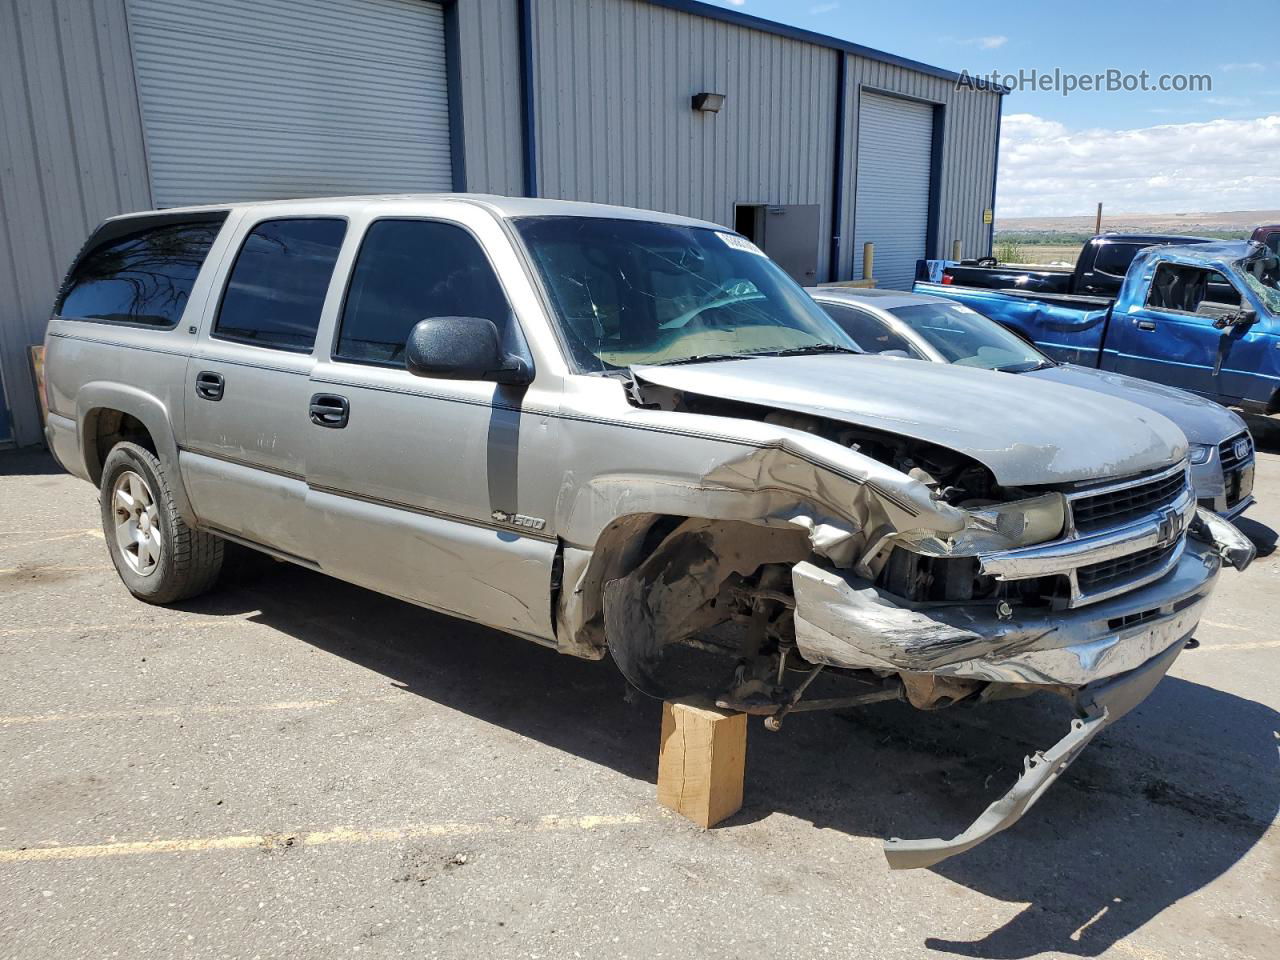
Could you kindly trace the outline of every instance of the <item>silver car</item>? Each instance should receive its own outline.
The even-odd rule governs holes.
[[[897,291],[830,286],[809,288],[808,292],[866,352],[1021,374],[1099,392],[1151,408],[1177,424],[1188,438],[1194,488],[1200,504],[1231,520],[1256,502],[1252,494],[1255,466],[1254,443],[1243,419],[1225,407],[1176,388],[1112,372],[1057,362],[1001,325],[965,306],[938,297]]]
[[[496,628],[580,658],[611,658],[637,688],[665,699],[708,694],[727,708],[763,716],[773,730],[792,712],[901,699],[923,710],[1045,691],[1070,701],[1077,715],[1058,744],[1029,759],[1022,777],[960,836],[888,843],[892,867],[925,866],[969,848],[1016,821],[1089,741],[1149,694],[1193,634],[1223,565],[1245,568],[1254,549],[1229,522],[1195,505],[1183,432],[1158,412],[1098,393],[1028,377],[864,355],[799,286],[745,238],[710,223],[647,211],[551,200],[429,195],[280,201],[165,210],[107,220],[71,265],[46,333],[47,443],[67,470],[98,486],[106,547],[125,586],[142,601],[170,604],[214,587],[227,541],[422,605]]]

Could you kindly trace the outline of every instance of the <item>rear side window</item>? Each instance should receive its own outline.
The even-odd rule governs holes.
[[[309,352],[313,346],[323,304],[346,227],[346,220],[331,218],[270,220],[258,223],[244,240],[226,286],[212,335],[218,338],[299,352]]]
[[[905,339],[895,332],[882,320],[856,308],[824,302],[819,304],[858,345],[865,352],[875,354],[890,351],[901,351],[912,357],[919,357],[918,353]]]
[[[170,221],[121,234],[117,233],[93,247],[77,261],[54,312],[60,317],[167,328],[172,328],[180,321],[197,276],[226,216],[192,222]],[[117,222],[102,229],[114,232],[128,227]]]
[[[1126,274],[1129,266],[1139,250],[1144,248],[1140,245],[1128,243],[1107,242],[1099,245],[1096,256],[1094,267],[1096,271],[1123,278]]]
[[[371,224],[362,243],[343,310],[336,357],[350,361],[386,365],[402,365],[404,347],[413,326],[423,319],[446,316],[479,317],[493,321],[507,349],[517,351],[518,336],[509,304],[482,248],[468,231],[456,225],[431,221],[382,219]]]

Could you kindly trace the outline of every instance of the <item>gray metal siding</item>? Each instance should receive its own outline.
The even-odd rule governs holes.
[[[953,240],[961,240],[964,257],[985,255],[990,248],[991,226],[983,223],[983,211],[990,207],[994,183],[998,123],[1002,98],[994,93],[957,88],[954,82],[890,64],[849,55],[846,82],[847,105],[845,122],[846,158],[857,157],[858,107],[861,91],[892,93],[943,105],[943,138],[941,163],[937,172],[936,247],[928,252],[931,257],[949,256]],[[845,167],[845,196],[839,276],[843,278],[861,277],[861,250],[853,244],[855,217],[857,163],[849,161]]]
[[[129,15],[154,194],[158,206],[324,195],[452,189],[445,49],[442,7],[420,0],[128,0]]]
[[[875,244],[874,274],[878,286],[907,290],[912,284],[916,261],[925,255],[930,215],[934,107],[926,103],[864,92],[858,107],[860,116],[857,167],[856,219],[853,247],[860,252],[867,241]]]
[[[540,193],[544,196],[608,202],[680,213],[732,226],[735,203],[816,204],[822,207],[821,223],[829,224],[834,141],[833,115],[838,54],[829,49],[632,0],[539,0],[534,5],[535,92]],[[693,112],[689,97],[698,91],[722,92],[728,96],[719,115]],[[828,252],[825,231],[819,243],[819,276],[825,276]]]
[[[91,230],[107,216],[152,206],[123,0],[0,0],[0,364],[19,443],[28,444],[40,440],[39,412],[30,373],[28,346],[40,343],[63,272]]]
[[[459,0],[456,10],[458,21],[460,57],[458,68],[463,127],[467,191],[519,196],[522,191],[520,77],[516,0]]]

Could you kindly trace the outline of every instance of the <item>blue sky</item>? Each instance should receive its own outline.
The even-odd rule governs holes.
[[[1022,89],[1006,98],[998,203],[1004,216],[1066,214],[1101,200],[1118,213],[1280,208],[1280,4],[1274,0],[1251,2],[1147,2],[1081,0],[1068,4],[961,4],[918,0],[894,3],[842,0],[712,0],[720,6],[821,32],[957,71],[1016,73],[1020,68],[1092,74],[1112,68],[1129,73],[1210,75],[1213,89],[1196,92],[1073,92],[1070,96]]]

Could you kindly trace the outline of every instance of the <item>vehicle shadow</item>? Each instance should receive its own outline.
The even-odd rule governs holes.
[[[920,929],[923,945],[935,951],[973,957],[1025,958],[1047,951],[1095,957],[1176,902],[1221,876],[1259,841],[1280,807],[1275,737],[1280,718],[1270,707],[1170,676],[1147,702],[1100,737],[1018,826],[969,853],[934,868],[939,875],[989,897],[1028,905],[1011,921],[970,941],[943,940]],[[611,664],[584,661],[241,550],[234,550],[221,589],[185,606],[206,615],[243,615],[386,677],[403,690],[647,782],[655,782],[660,704],[641,695],[627,696],[625,683]],[[1052,745],[1065,733],[1071,712],[1060,699],[1040,697],[925,714],[901,704],[879,705],[857,715],[795,714],[775,736],[753,721],[748,754],[747,805],[725,825],[751,823],[779,811],[837,831],[865,837],[953,836],[1015,780],[1026,754]],[[854,918],[862,908],[852,899],[847,909]]]
[[[1232,521],[1235,525],[1256,547],[1258,557],[1268,557],[1276,551],[1278,532],[1268,525],[1246,516],[1241,516]]]
[[[0,477],[17,476],[40,476],[61,474],[65,472],[42,446],[16,449],[0,450]]]
[[[1280,453],[1280,423],[1273,417],[1267,417],[1251,414],[1242,414],[1244,419],[1253,437],[1258,450],[1265,453]]]

